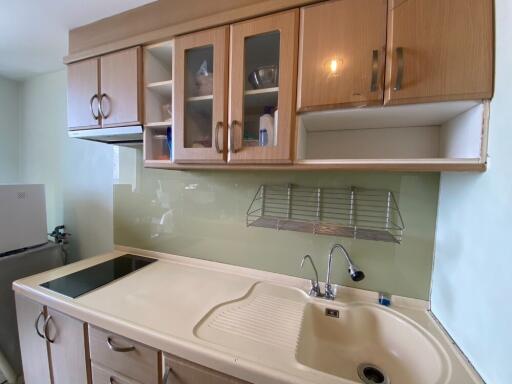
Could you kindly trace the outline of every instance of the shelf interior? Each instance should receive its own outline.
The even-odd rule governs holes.
[[[431,159],[466,159],[480,161],[482,154],[482,136],[485,107],[481,101],[464,101],[384,107],[352,109],[307,113],[298,116],[299,133],[297,153],[299,160],[331,160],[332,162],[365,159],[370,161],[392,159],[396,160]]]

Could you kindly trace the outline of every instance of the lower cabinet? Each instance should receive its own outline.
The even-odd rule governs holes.
[[[16,293],[16,307],[25,384],[250,384],[247,382],[172,355],[163,355],[161,351],[108,331],[95,327],[31,300]]]
[[[250,383],[222,373],[171,355],[166,355],[165,358],[166,382],[163,384],[250,384]]]
[[[161,368],[161,352],[142,344],[107,331],[97,328],[93,326],[89,326],[90,359],[97,372],[92,374],[96,379],[93,380],[93,384],[97,383],[102,384],[106,382],[98,379],[98,375],[100,376],[106,372],[112,372],[113,377],[119,377],[118,381],[112,380],[115,384],[124,383],[160,384],[162,379]]]
[[[89,384],[85,331],[85,324],[82,322],[16,294],[16,308],[25,383],[30,384]]]

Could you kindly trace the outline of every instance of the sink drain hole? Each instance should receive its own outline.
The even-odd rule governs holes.
[[[372,364],[364,363],[360,365],[359,364],[358,369],[358,375],[364,384],[390,384],[390,380],[383,372],[380,368]]]

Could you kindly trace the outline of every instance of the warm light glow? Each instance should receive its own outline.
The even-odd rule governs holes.
[[[338,66],[338,61],[336,59],[332,59],[330,63],[330,70],[332,74],[336,74]]]

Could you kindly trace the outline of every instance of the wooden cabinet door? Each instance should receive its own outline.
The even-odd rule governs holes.
[[[492,0],[389,0],[385,104],[395,104],[451,100],[476,99],[487,99],[492,97],[493,87],[493,9]]]
[[[299,14],[299,10],[292,10],[238,23],[231,26],[230,53],[229,133],[228,138],[229,147],[228,162],[233,163],[292,163],[292,146],[295,118],[296,84]],[[265,135],[260,135],[260,118],[265,114],[267,121],[274,120],[272,129]],[[248,80],[254,70],[264,70],[266,82],[261,76],[258,82]],[[260,138],[267,136],[265,140],[260,143]]]
[[[45,308],[40,304],[32,301],[18,294],[15,294],[16,308],[19,336],[20,345],[22,357],[24,381],[27,384],[51,384],[51,378],[49,360],[49,350],[45,339],[43,335],[43,327],[45,319]]]
[[[67,65],[67,99],[68,129],[100,128],[101,124],[101,120],[98,109],[99,93],[99,58],[94,58]]]
[[[141,124],[142,120],[141,84],[142,78],[141,47],[132,48],[102,56],[100,60],[101,86],[100,104],[103,118],[102,123],[102,127],[112,127],[134,125]]]
[[[46,332],[50,345],[51,357],[53,380],[53,384],[87,384],[89,372],[87,359],[88,351],[86,347],[85,323],[49,308],[47,309],[47,327]]]
[[[301,23],[299,57],[298,96],[298,110],[303,111],[338,106],[345,106],[382,104],[384,88],[387,4],[387,0],[336,0],[308,6],[301,9]]]
[[[226,159],[227,127],[227,104],[228,48],[229,31],[227,27],[220,27],[175,38],[174,71],[173,75],[175,90],[173,101],[174,105],[174,161],[178,163],[224,163]]]

